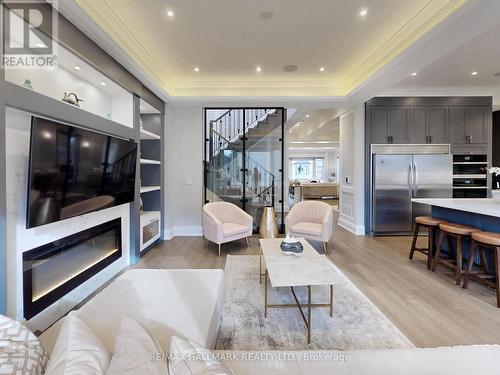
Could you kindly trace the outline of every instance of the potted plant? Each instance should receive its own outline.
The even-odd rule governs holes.
[[[500,189],[500,167],[492,167],[487,169],[488,173],[492,174],[493,182],[494,182],[494,186],[496,189]]]

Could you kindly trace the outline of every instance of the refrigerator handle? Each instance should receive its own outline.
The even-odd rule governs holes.
[[[413,165],[413,196],[416,197],[417,197],[418,193],[418,166],[416,162],[414,160]]]
[[[409,189],[409,191],[410,199],[413,195],[414,184],[413,179],[413,170],[411,162],[408,166],[407,180]]]

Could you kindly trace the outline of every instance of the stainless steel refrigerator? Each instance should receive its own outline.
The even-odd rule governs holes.
[[[411,198],[452,198],[453,175],[452,158],[449,145],[372,145],[372,216],[371,225],[373,234],[404,234],[411,233],[414,223],[414,216],[429,215],[430,207],[426,205],[412,204]]]

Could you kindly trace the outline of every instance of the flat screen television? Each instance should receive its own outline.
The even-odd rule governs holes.
[[[29,160],[27,229],[133,201],[135,193],[135,179],[137,143],[34,116],[32,116]]]

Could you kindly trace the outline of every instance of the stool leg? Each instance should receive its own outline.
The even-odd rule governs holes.
[[[460,285],[461,281],[462,265],[462,250],[464,238],[460,237],[461,238],[457,238],[456,255],[456,285]]]
[[[485,273],[489,274],[490,272],[486,258],[485,254],[485,250],[483,246],[479,249],[480,253],[480,259],[481,265]]]
[[[416,223],[414,233],[413,235],[413,239],[409,256],[409,259],[412,260],[416,248],[416,244],[418,236],[420,225],[421,224]]]
[[[446,234],[442,231],[441,230],[439,237],[435,255],[434,254],[432,265],[432,269],[430,269],[434,272],[436,268],[437,263],[439,260],[441,249],[442,243],[444,239],[445,235]]]
[[[463,287],[464,289],[468,289],[469,280],[470,278],[470,274],[472,270],[474,259],[476,255],[477,249],[477,242],[473,240],[471,240],[471,245],[469,255],[468,263],[466,271],[464,277]]]
[[[430,271],[432,265],[432,261],[434,253],[435,240],[434,238],[435,232],[435,228],[429,226],[428,229],[428,250],[427,267]]]
[[[494,265],[495,269],[496,285],[497,305],[498,308],[500,308],[500,247],[495,247],[494,250]]]

